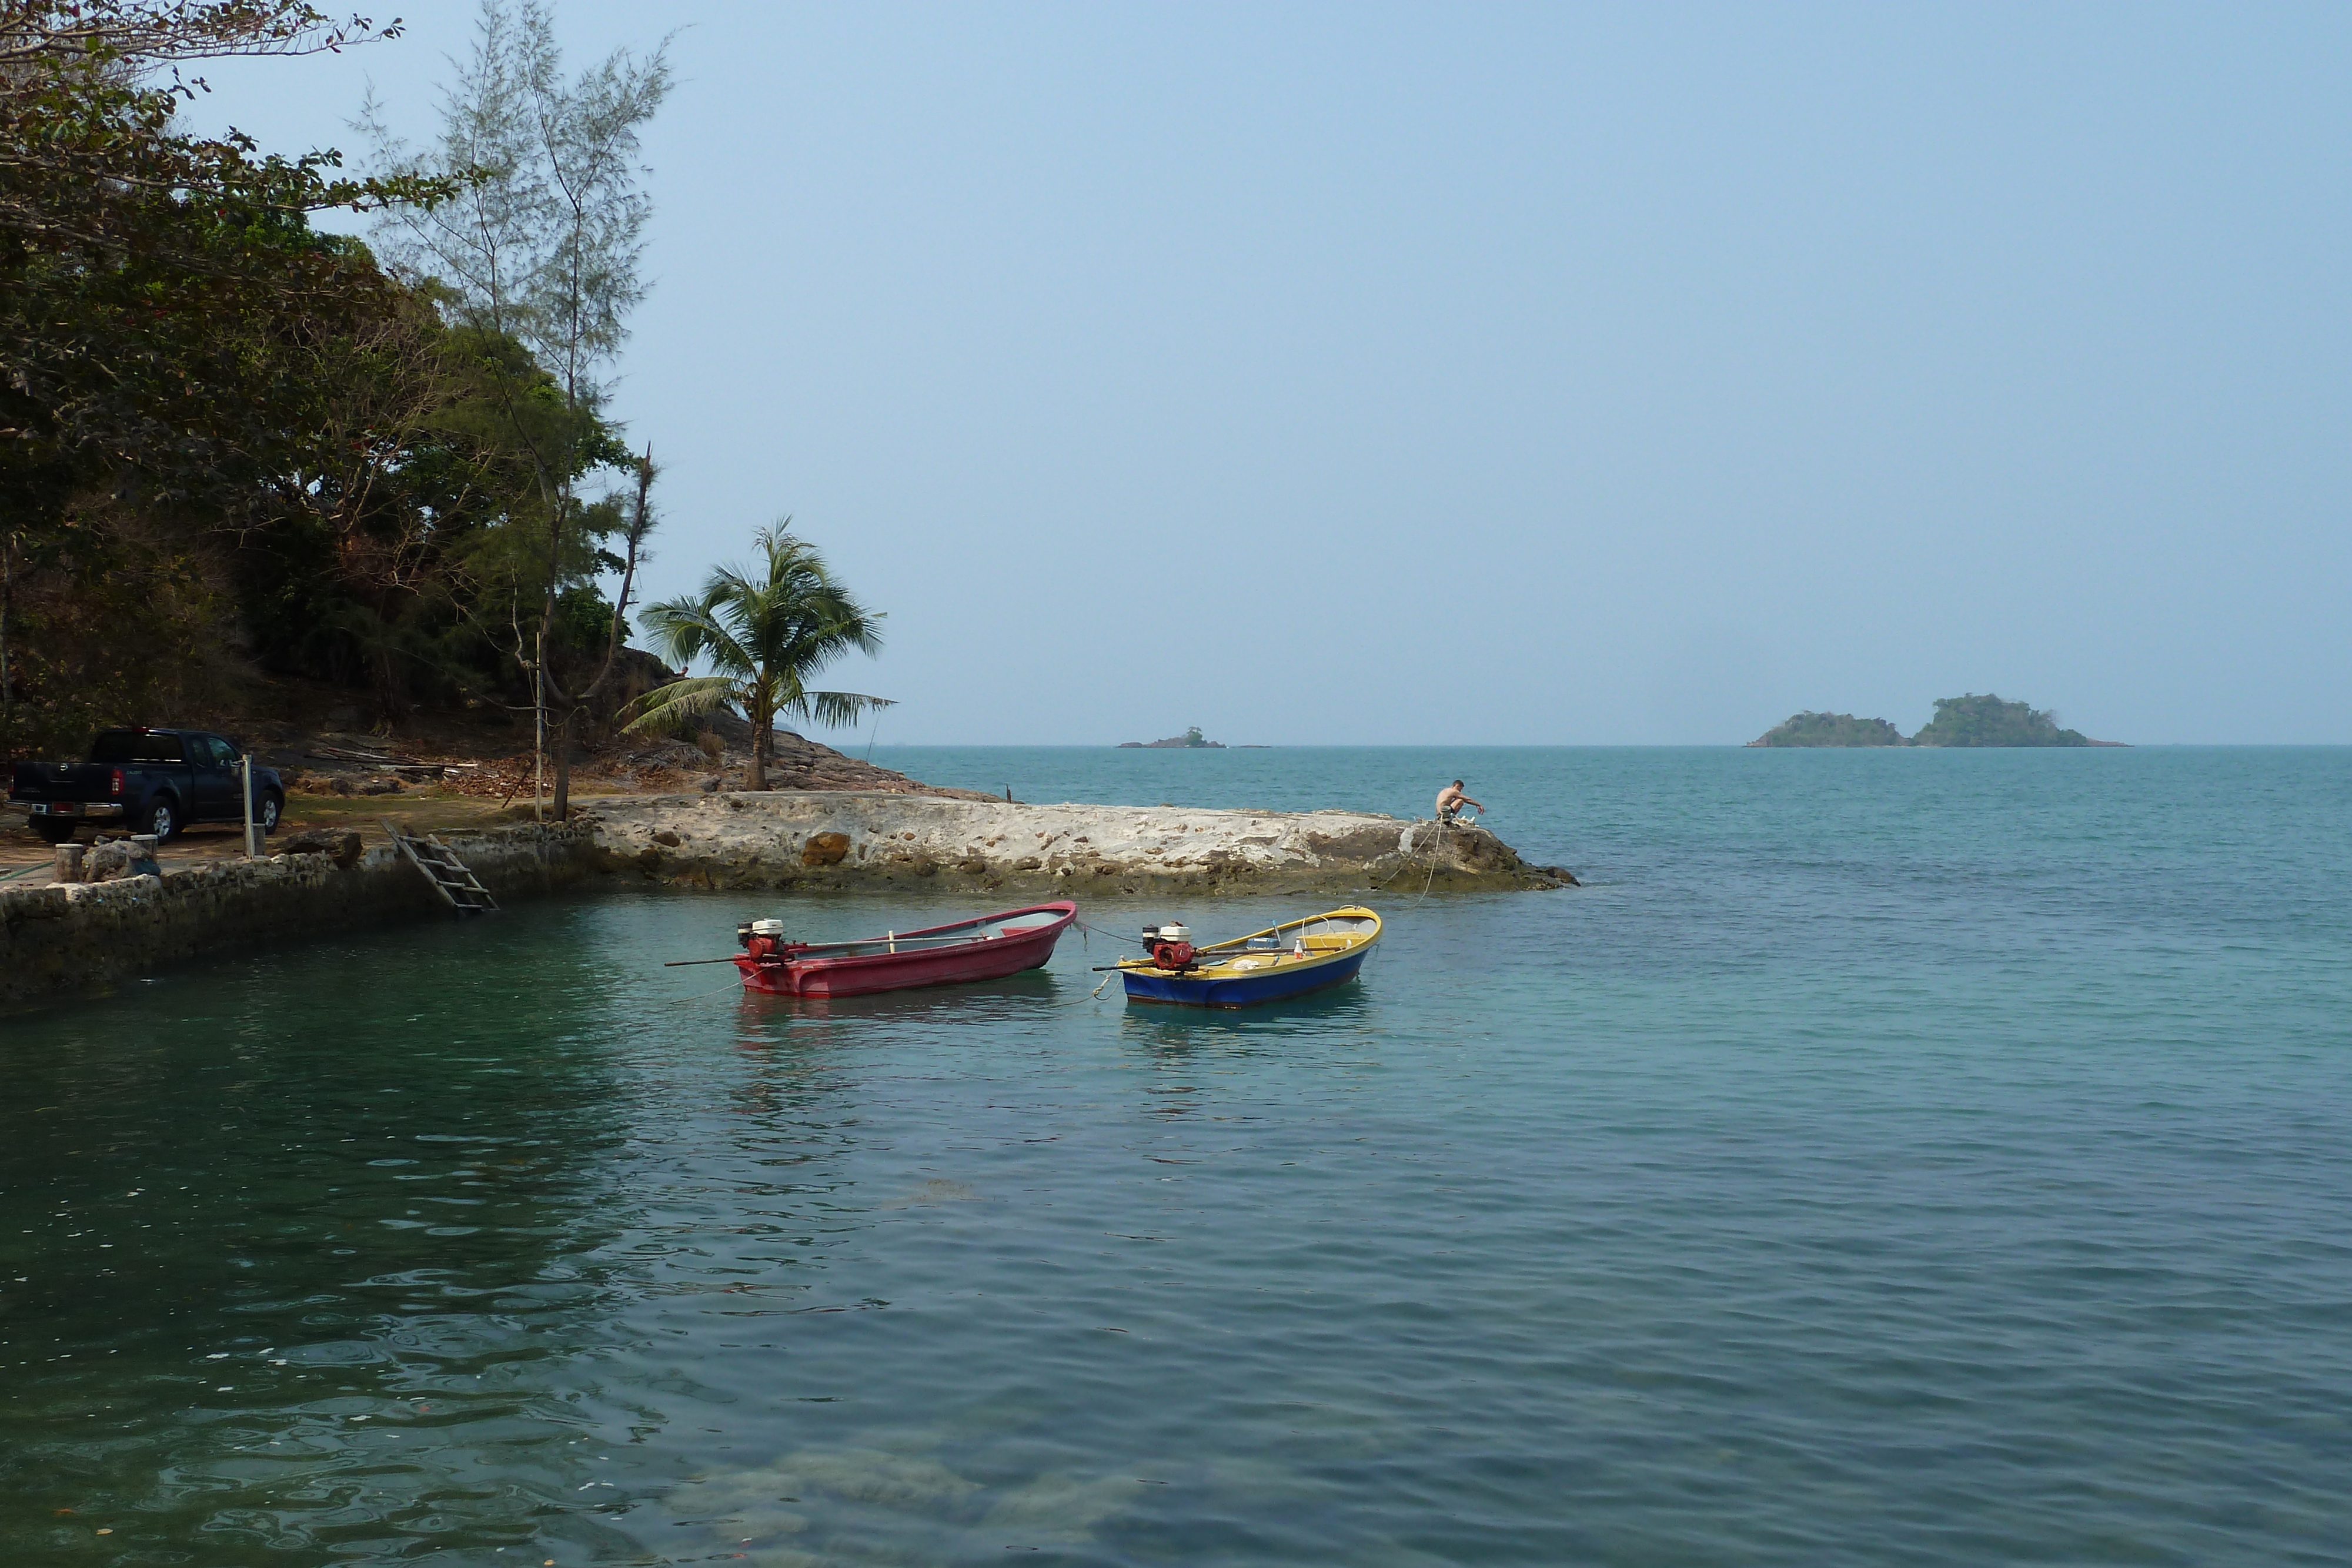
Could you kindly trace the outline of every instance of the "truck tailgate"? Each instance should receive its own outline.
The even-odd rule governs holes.
[[[118,769],[106,765],[85,763],[17,763],[13,768],[9,800],[18,802],[104,802],[111,800],[112,779]]]

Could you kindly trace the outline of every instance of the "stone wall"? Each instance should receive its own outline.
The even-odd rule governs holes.
[[[455,916],[430,883],[389,843],[380,843],[346,869],[329,853],[294,853],[257,860],[230,860],[102,883],[0,890],[0,1009],[57,996],[101,993],[127,975],[150,971],[162,964],[396,920]],[[542,828],[535,825],[444,835],[503,904],[593,877],[591,831],[580,823]]]

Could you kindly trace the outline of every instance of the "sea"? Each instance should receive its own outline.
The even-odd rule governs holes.
[[[1426,812],[1458,775],[1503,839],[1585,886],[1479,896],[1377,889],[1387,936],[1357,982],[1291,1006],[1216,1015],[1127,1005],[1101,973],[1148,920],[1227,935],[1337,901],[1299,894],[1089,901],[1048,969],[1001,983],[820,1004],[742,995],[727,966],[663,967],[730,952],[737,920],[772,914],[812,940],[906,928],[971,910],[969,894],[719,894],[636,886],[154,969],[105,997],[0,1018],[0,1563],[233,1568],[341,1564],[1615,1564],[1631,1565],[2345,1564],[2352,1543],[2352,749],[881,749],[877,763],[1020,800]]]

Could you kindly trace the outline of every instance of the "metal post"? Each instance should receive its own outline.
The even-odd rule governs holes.
[[[245,849],[247,858],[258,858],[260,852],[257,840],[253,806],[252,779],[250,756],[248,752],[241,757],[241,768]]]
[[[538,638],[536,659],[533,664],[535,737],[534,748],[534,820],[544,824],[544,816],[541,802],[544,783],[545,734],[544,631]]]

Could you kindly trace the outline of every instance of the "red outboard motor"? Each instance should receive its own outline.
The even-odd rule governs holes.
[[[782,961],[803,948],[803,945],[788,943],[782,936],[782,921],[774,919],[764,919],[738,925],[739,946],[744,948],[747,956],[757,963],[773,963]]]
[[[1181,972],[1195,967],[1198,955],[1190,939],[1190,929],[1180,923],[1146,928],[1140,934],[1155,967],[1172,972]]]

